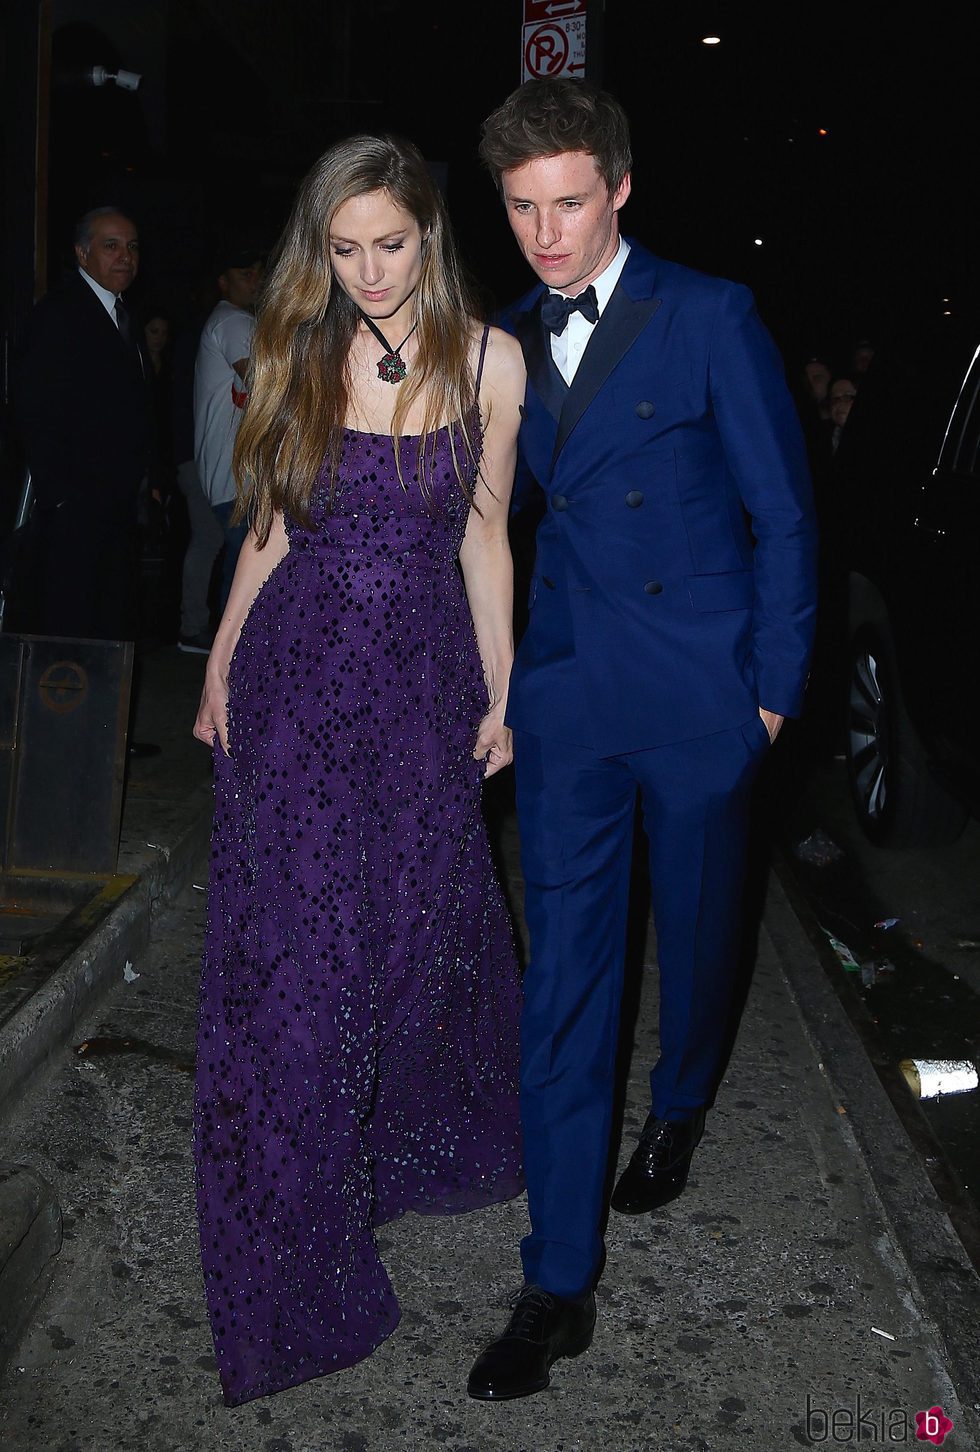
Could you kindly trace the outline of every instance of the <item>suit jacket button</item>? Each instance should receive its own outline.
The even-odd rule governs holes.
[[[632,508],[638,508],[643,502],[644,495],[639,491],[631,491],[626,495],[625,500],[626,504]]]
[[[661,582],[657,581],[649,581],[644,586],[645,592],[650,595],[659,595],[663,590],[663,586]]]
[[[640,401],[636,406],[635,413],[642,419],[649,419],[655,414],[655,405],[649,401]]]
[[[565,496],[558,494],[554,494],[551,501],[553,509],[557,511],[562,511],[568,508],[568,502]]]

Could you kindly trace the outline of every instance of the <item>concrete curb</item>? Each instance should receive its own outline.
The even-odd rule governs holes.
[[[962,1405],[978,1417],[971,1430],[980,1447],[980,1277],[963,1243],[972,1243],[977,1217],[971,1207],[945,1204],[925,1170],[922,1148],[933,1136],[896,1068],[878,1057],[863,1038],[834,984],[831,952],[812,914],[792,885],[791,874],[777,863],[771,877],[763,921],[807,1034],[812,1041],[860,1155],[868,1169],[884,1215],[922,1307],[934,1325]],[[955,1230],[951,1214],[957,1216],[965,1240]]]
[[[160,846],[142,868],[132,886],[124,892],[91,934],[80,943],[0,1028],[0,1115],[8,1110],[34,1078],[70,1040],[77,1025],[123,971],[126,961],[134,962],[147,946],[153,914],[176,896],[189,882],[193,867],[208,843],[213,805],[210,787],[196,792],[187,800],[171,844]]]
[[[127,962],[136,962],[149,943],[153,916],[183,890],[208,843],[214,801],[209,784],[188,796],[170,832],[172,840],[143,861],[130,886],[120,894],[99,923],[0,1027],[0,1115],[6,1112],[49,1066],[75,1035],[78,1026],[122,973]],[[61,1244],[61,1210],[51,1186],[26,1165],[0,1165],[0,1375],[48,1285]]]

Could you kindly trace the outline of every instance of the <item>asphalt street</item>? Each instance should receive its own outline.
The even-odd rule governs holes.
[[[846,978],[848,993],[859,1001],[881,1057],[896,1066],[906,1059],[959,1061],[980,1065],[980,824],[972,819],[957,842],[938,847],[889,850],[872,845],[860,831],[851,806],[843,760],[825,759],[809,771],[798,797],[783,819],[782,842],[784,859],[823,930],[844,947],[863,972],[839,964],[835,971]],[[980,1216],[980,1090],[920,1100],[922,1118],[949,1159],[950,1168]]]

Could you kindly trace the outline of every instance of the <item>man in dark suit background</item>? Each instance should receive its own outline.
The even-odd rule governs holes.
[[[138,631],[139,553],[137,507],[151,452],[151,411],[145,369],[124,296],[139,272],[139,240],[135,224],[115,207],[99,207],[80,218],[74,244],[79,270],[39,301],[32,314],[15,378],[13,403],[35,494],[35,515],[31,525],[33,565],[32,598],[26,612],[18,612],[18,623],[28,633],[79,638],[134,640]]]
[[[525,1284],[504,1333],[489,1345],[470,1371],[469,1393],[488,1401],[528,1395],[546,1387],[554,1360],[584,1352],[592,1340],[602,1241],[636,796],[640,794],[646,826],[660,978],[660,1057],[650,1076],[650,1115],[610,1203],[626,1216],[651,1212],[681,1194],[730,1043],[751,786],[783,719],[800,713],[815,614],[816,531],[802,435],[780,359],[746,288],[660,259],[619,233],[619,213],[631,189],[629,127],[618,101],[582,80],[530,81],[485,122],[481,153],[499,187],[517,243],[539,281],[503,320],[521,341],[529,376],[519,440],[521,463],[544,491],[527,625],[512,671],[506,718],[514,733],[517,804],[531,957],[524,980],[521,1091],[530,1232],[521,1244]]]

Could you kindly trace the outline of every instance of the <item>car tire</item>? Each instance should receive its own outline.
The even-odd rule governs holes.
[[[913,726],[901,694],[893,647],[886,626],[865,624],[851,638],[848,680],[848,717],[845,749],[850,788],[856,816],[866,837],[878,846],[893,848],[931,846],[952,842],[960,835],[969,816],[968,809],[947,792],[931,772],[926,752]]]

